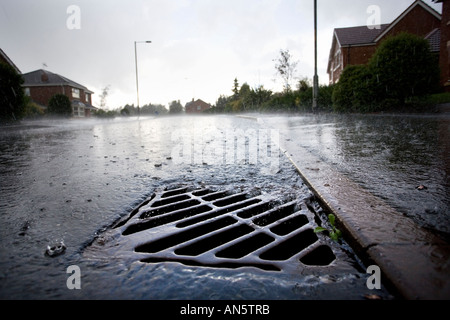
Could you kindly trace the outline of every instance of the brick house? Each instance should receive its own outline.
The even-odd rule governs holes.
[[[0,62],[1,62],[5,63],[9,65],[19,74],[21,74],[21,71],[19,69],[13,62],[4,52],[1,48],[0,50]]]
[[[28,73],[22,75],[24,80],[23,86],[25,94],[29,96],[36,103],[47,108],[50,98],[56,94],[63,94],[68,97],[72,104],[73,112],[73,116],[78,118],[85,117],[90,117],[92,110],[97,109],[92,106],[92,96],[93,92],[89,90],[85,87],[75,82],[60,75],[41,69]]]
[[[185,108],[185,112],[188,114],[202,113],[203,112],[211,108],[211,105],[199,99],[195,101],[192,98],[192,101],[186,104]]]
[[[432,49],[438,54],[440,48],[441,26],[442,16],[436,11],[421,0],[417,0],[406,9],[403,13],[390,24],[383,24],[376,28],[373,26],[361,26],[345,28],[338,28],[334,30],[327,71],[329,75],[329,81],[331,85],[337,82],[342,72],[347,65],[356,65],[367,64],[381,42],[388,37],[404,32],[415,34],[425,38],[430,42]]]

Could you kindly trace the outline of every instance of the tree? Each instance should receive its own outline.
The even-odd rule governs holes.
[[[422,96],[433,92],[439,85],[439,67],[438,62],[431,52],[429,42],[423,38],[418,36],[406,33],[402,33],[396,36],[391,37],[383,41],[369,62],[369,67],[375,79],[375,88],[377,91],[376,97],[383,99],[397,99],[402,105],[411,97]]]
[[[224,95],[220,95],[216,102],[215,107],[214,105],[211,109],[204,111],[207,113],[222,113],[229,112],[231,108],[231,104],[230,106],[231,101],[231,97],[228,97]]]
[[[56,95],[52,96],[49,102],[48,106],[47,111],[49,114],[68,117],[72,115],[72,108],[71,103],[69,99],[66,95],[60,94],[54,94]]]
[[[25,108],[25,96],[23,90],[21,86],[23,83],[23,79],[12,67],[7,64],[0,62],[0,119],[7,120],[19,120],[23,116]]]
[[[129,116],[130,114],[130,112],[128,108],[124,107],[124,108],[120,110],[120,114],[123,116]]]
[[[141,108],[141,114],[156,115],[163,114],[167,114],[168,111],[167,110],[163,105],[157,104],[159,105],[154,105],[150,103],[145,105]]]
[[[260,109],[262,105],[271,99],[272,95],[272,91],[268,90],[266,90],[262,85],[255,88],[257,89],[252,89],[251,93],[252,97],[252,101],[253,109],[258,108],[256,109]]]
[[[183,111],[183,107],[180,102],[180,100],[176,101],[175,100],[171,102],[169,106],[169,113],[172,114],[178,114],[182,112]]]
[[[233,87],[232,91],[234,95],[233,95],[236,100],[239,94],[239,83],[237,78],[235,78],[234,81]]]
[[[108,85],[103,88],[102,93],[100,96],[100,107],[103,108],[106,106],[106,99],[109,94],[110,85]]]
[[[297,86],[298,91],[302,93],[308,90],[312,87],[311,82],[311,81],[306,78],[302,78],[304,79],[299,80]]]
[[[298,61],[293,61],[293,57],[289,52],[289,50],[280,50],[280,57],[276,61],[275,68],[278,75],[282,78],[283,82],[284,91],[287,92],[291,91],[291,87],[290,83],[295,74],[297,69]]]

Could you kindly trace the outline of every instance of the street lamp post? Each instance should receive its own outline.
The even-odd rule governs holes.
[[[319,81],[317,71],[317,0],[314,0],[314,35],[315,65],[315,72],[313,80],[313,112],[317,112],[318,102],[318,85]]]
[[[137,100],[138,118],[140,115],[140,109],[139,96],[139,92],[138,75],[138,71],[137,54],[137,43],[151,43],[151,41],[135,41],[134,44],[135,54],[135,58],[136,76],[136,80],[137,96]]]

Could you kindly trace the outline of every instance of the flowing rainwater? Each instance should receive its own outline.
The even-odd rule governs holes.
[[[30,122],[19,126],[0,128],[0,299],[67,299],[111,298],[142,299],[321,299],[325,298],[362,299],[367,292],[365,271],[360,269],[360,262],[349,257],[349,263],[355,265],[355,271],[337,276],[325,273],[304,276],[242,269],[233,270],[195,267],[172,263],[151,264],[127,262],[114,255],[107,261],[84,257],[84,249],[119,219],[126,216],[157,188],[180,183],[203,186],[212,185],[239,188],[257,188],[263,192],[297,192],[307,199],[312,195],[288,160],[281,153],[277,172],[262,171],[261,167],[247,162],[222,165],[203,162],[175,163],[172,152],[177,143],[173,133],[178,130],[213,129],[220,132],[230,130],[267,129],[257,121],[229,116],[125,118],[111,120],[75,120]],[[336,167],[376,195],[386,199],[419,223],[444,235],[449,233],[448,204],[449,118],[331,116],[316,117],[256,116],[264,119],[264,123],[288,136]],[[81,290],[68,290],[66,269],[71,265],[79,265],[82,273]],[[48,248],[62,250],[62,254],[49,254]],[[203,147],[214,143],[213,139],[205,139]],[[424,190],[417,190],[418,185],[426,186]],[[390,296],[383,290],[380,295]]]

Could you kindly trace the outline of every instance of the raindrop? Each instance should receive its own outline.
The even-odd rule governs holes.
[[[66,247],[63,241],[61,241],[56,244],[51,246],[49,244],[47,247],[45,254],[50,257],[54,257],[60,255],[65,252],[66,248]]]

